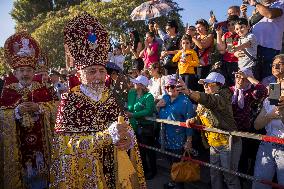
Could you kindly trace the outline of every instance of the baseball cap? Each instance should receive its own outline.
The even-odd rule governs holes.
[[[145,86],[146,88],[148,86],[149,82],[148,78],[142,75],[139,75],[137,78],[129,80],[132,81],[130,82],[137,84],[141,84]]]
[[[223,75],[217,72],[212,72],[204,79],[200,79],[199,82],[200,84],[209,83],[221,83],[223,86],[225,83],[225,79]]]
[[[165,86],[174,85],[178,84],[177,83],[177,78],[176,74],[171,74],[173,75],[167,75],[165,79]],[[181,77],[178,78],[181,79]]]

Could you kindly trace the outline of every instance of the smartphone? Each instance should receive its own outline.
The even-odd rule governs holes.
[[[217,28],[221,28],[226,26],[228,24],[226,23],[228,22],[225,21],[221,22],[214,24],[214,28],[212,29],[216,30]]]
[[[249,5],[247,4],[249,4],[248,0],[243,0],[242,3],[243,4]]]
[[[213,17],[214,15],[214,13],[212,9],[210,12],[210,17]]]
[[[281,84],[279,83],[270,83],[269,86],[269,94],[268,98],[270,103],[270,105],[275,105],[277,106],[279,102],[279,99],[281,95]]]

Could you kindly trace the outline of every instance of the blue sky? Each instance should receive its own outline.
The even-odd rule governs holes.
[[[224,20],[226,17],[226,11],[229,6],[234,5],[240,5],[242,1],[243,0],[173,0],[176,2],[185,10],[181,12],[181,13],[184,24],[189,23],[191,26],[198,19],[203,18],[208,20],[209,18],[209,14],[210,10],[213,10],[218,20]],[[15,24],[11,17],[9,13],[11,11],[13,4],[13,0],[1,0],[0,5],[0,21],[1,25],[0,30],[0,47],[2,47],[3,46],[5,41],[8,37],[14,33],[14,26]]]

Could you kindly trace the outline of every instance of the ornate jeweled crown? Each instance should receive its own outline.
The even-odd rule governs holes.
[[[89,66],[96,65],[101,65],[105,66],[107,61],[109,45],[109,41],[108,34],[105,28],[100,24],[96,18],[87,13],[83,13],[70,21],[65,27],[64,32],[65,44],[68,50],[75,61],[75,65],[77,69],[82,69]]]
[[[14,69],[24,66],[30,66],[34,68],[36,67],[40,53],[40,49],[39,45],[35,39],[30,36],[31,35],[26,32],[18,32],[7,39],[4,46],[5,52],[5,57],[7,64],[8,64]]]

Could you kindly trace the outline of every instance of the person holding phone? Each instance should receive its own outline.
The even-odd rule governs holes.
[[[176,86],[177,84],[176,75],[168,75],[166,79],[165,86],[166,93],[163,97],[157,104],[156,106],[159,111],[159,118],[176,121],[184,121],[193,117],[194,115],[193,105],[188,97],[182,93],[179,93]],[[181,155],[186,151],[192,151],[192,137],[194,133],[193,129],[189,128],[184,128],[167,124],[164,124],[164,128],[163,133],[164,138],[160,138],[160,142],[165,141],[165,145],[166,151]],[[164,185],[164,188],[170,189],[171,188],[184,188],[183,183],[176,183],[172,181]],[[171,157],[169,160],[171,164],[180,161],[180,159]]]
[[[278,184],[284,185],[284,145],[275,143],[261,142],[257,153],[254,171],[254,176],[259,179],[263,179],[272,181],[275,172],[277,176]],[[259,130],[265,127],[266,135],[275,137],[284,138],[284,94],[279,93],[279,101],[278,105],[272,105],[268,98],[264,100],[262,109],[255,121],[254,124],[255,129]],[[283,85],[284,71],[284,54],[280,54],[275,57],[272,66],[272,74],[277,78],[277,82]],[[252,189],[267,189],[272,187],[260,183],[254,182]]]
[[[191,36],[192,40],[195,45],[195,49],[198,55],[199,59],[199,66],[197,69],[198,75],[199,73],[200,78],[204,78],[209,74],[211,67],[211,56],[214,44],[214,36],[209,30],[209,25],[207,21],[203,19],[199,19],[201,20],[196,21],[196,30],[197,34],[193,31],[189,29],[187,29],[186,34],[190,36]]]
[[[235,15],[231,15],[233,16],[229,16],[227,20],[227,24],[228,32],[227,32],[223,34],[222,28],[220,27],[219,26],[216,30],[217,36],[217,48],[219,52],[223,55],[222,68],[222,72],[226,80],[227,85],[230,86],[234,85],[235,76],[232,72],[237,72],[238,68],[238,58],[234,56],[234,54],[233,47],[237,45],[238,44],[239,36],[240,35],[236,34],[234,26],[236,22],[239,18]]]
[[[164,43],[163,48],[163,52],[162,50],[160,59],[162,60],[163,66],[165,69],[165,75],[170,75],[175,73],[178,66],[172,62],[172,59],[173,57],[179,49],[181,37],[179,34],[179,30],[178,23],[174,20],[168,20],[165,27],[166,33],[161,29],[157,23],[154,24],[155,30],[157,30],[160,37],[163,41]]]
[[[216,72],[212,72],[204,79],[199,81],[203,85],[205,92],[199,92],[188,89],[182,80],[180,80],[177,86],[177,90],[184,93],[192,100],[198,103],[197,110],[196,109],[197,116],[186,121],[186,124],[189,128],[191,124],[202,124],[209,128],[216,128],[231,132],[232,131],[237,131],[237,127],[233,115],[232,107],[231,103],[232,95],[229,89],[225,85],[225,77],[221,74]],[[234,137],[230,149],[228,135],[211,132],[204,132],[204,142],[210,146],[210,163],[217,166],[221,166],[225,168],[229,168],[234,171],[238,171],[238,165],[240,156],[242,149],[242,140],[238,137]],[[224,174],[221,172],[211,168],[210,172],[212,189],[223,189],[223,183],[225,182],[228,189],[240,189],[240,182],[238,177],[230,174]]]

